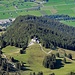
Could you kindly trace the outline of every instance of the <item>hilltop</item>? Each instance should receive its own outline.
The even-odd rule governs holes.
[[[75,36],[75,0],[0,0],[0,75],[39,75],[75,75]]]
[[[17,17],[15,21],[13,23],[7,30],[7,31],[2,37],[5,43],[5,45],[13,45],[17,47],[26,48],[28,44],[29,40],[35,36],[38,38],[44,47],[54,49],[57,47],[59,47],[67,49],[74,50],[75,48],[75,38],[74,40],[75,32],[75,28],[73,27],[68,26],[63,24],[56,20],[44,17],[39,17],[28,15],[26,16],[21,16]]]
[[[21,71],[21,75],[30,75],[30,72],[35,72],[36,73],[40,71],[41,71],[45,74],[43,75],[49,75],[54,72],[55,74],[56,75],[61,75],[61,71],[62,73],[62,75],[66,75],[67,73],[67,75],[71,72],[69,71],[74,71],[75,70],[74,66],[75,62],[74,60],[71,60],[66,58],[66,63],[63,62],[63,58],[59,57],[61,58],[57,58],[58,62],[57,66],[58,65],[59,66],[58,69],[52,69],[54,70],[46,68],[45,68],[42,63],[43,63],[43,60],[45,56],[49,55],[51,54],[47,54],[42,51],[39,45],[40,44],[35,44],[31,46],[29,46],[26,50],[26,54],[20,54],[19,51],[20,49],[16,47],[12,46],[8,46],[2,49],[2,50],[5,56],[6,55],[8,58],[9,60],[11,55],[11,57],[14,57],[14,59],[25,63],[25,65],[24,63],[26,70],[25,71]],[[59,55],[64,55],[64,50],[60,48],[57,50],[53,50],[52,52],[53,54],[54,52],[55,56],[59,49],[60,49],[59,53],[61,54]],[[74,56],[75,52],[73,51],[68,51],[67,53],[67,50],[65,50],[67,54],[72,53],[74,59],[75,58],[75,54]],[[49,49],[45,49],[47,48],[42,47],[45,51],[49,51],[47,50],[52,51]],[[63,67],[62,65],[63,63]]]

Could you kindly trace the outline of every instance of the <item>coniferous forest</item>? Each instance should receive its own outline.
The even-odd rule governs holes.
[[[45,17],[38,17],[30,15],[26,15],[28,16],[20,16],[16,18],[16,19],[8,29],[7,27],[7,32],[0,37],[1,39],[1,46],[4,47],[8,45],[12,45],[13,47],[13,45],[17,47],[23,48],[25,49],[28,45],[29,40],[33,37],[36,36],[40,41],[45,48],[49,48],[54,49],[58,47],[65,48],[63,49],[75,50],[75,28],[70,26],[64,25],[66,24],[61,23],[57,20]]]

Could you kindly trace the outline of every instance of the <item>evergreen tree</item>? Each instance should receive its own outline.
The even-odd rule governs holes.
[[[27,2],[27,0],[24,0],[24,2]]]
[[[2,63],[1,68],[4,69],[4,65],[5,65],[4,61],[2,59]]]
[[[40,73],[39,71],[37,75],[43,75],[43,74],[42,70]]]
[[[51,73],[53,74],[48,74],[51,75],[55,75],[55,73]]]
[[[64,56],[63,62],[66,63],[66,58]]]
[[[49,0],[46,0],[47,3]]]
[[[16,67],[20,72],[21,68],[21,63],[19,62],[16,63]]]
[[[69,60],[70,59],[72,59],[72,54],[70,52],[68,55]]]
[[[25,54],[26,52],[26,50],[20,50],[20,54]]]
[[[10,58],[13,63],[15,61],[14,57],[12,57]]]
[[[64,53],[64,56],[67,57],[67,55],[68,54]]]
[[[33,71],[33,75],[36,75],[35,71],[34,73]]]
[[[56,58],[54,54],[52,54],[47,56],[46,56],[43,61],[43,66],[46,68],[54,69],[55,68]]]
[[[31,75],[32,75],[31,71],[30,74]]]
[[[75,29],[74,27],[70,27],[66,25],[61,23],[54,18],[56,16],[54,15],[48,16],[43,16],[39,17],[35,16],[28,15],[24,16],[21,16],[17,17],[15,21],[13,22],[13,26],[12,24],[8,29],[7,32],[2,35],[1,40],[1,47],[5,47],[5,46],[10,44],[16,46],[21,47],[19,48],[27,47],[28,45],[29,39],[32,38],[30,37],[35,35],[39,37],[40,41],[44,47],[54,49],[57,47],[59,47],[71,50],[75,50],[75,38],[74,40],[75,34]],[[60,15],[56,15],[58,17]],[[65,16],[63,15],[62,15],[60,16]],[[28,0],[24,0],[26,1]],[[51,18],[52,16],[53,18]]]
[[[58,53],[55,54],[57,55],[55,56],[60,57],[60,54]]]

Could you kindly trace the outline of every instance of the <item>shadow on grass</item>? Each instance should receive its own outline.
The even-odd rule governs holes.
[[[26,65],[25,65],[25,67],[31,67]]]
[[[60,69],[58,68],[64,67],[64,64],[63,64],[61,59],[58,59],[56,60],[55,69]]]
[[[66,64],[71,64],[73,62],[66,62]]]
[[[14,59],[11,61],[15,63],[19,62],[19,60]]]
[[[24,71],[32,71],[32,70],[26,67],[22,67],[21,70]]]
[[[71,60],[75,61],[75,57],[74,59]]]
[[[25,65],[21,67],[21,70],[24,71],[32,71],[32,70],[28,68],[31,67],[26,65],[25,67]]]

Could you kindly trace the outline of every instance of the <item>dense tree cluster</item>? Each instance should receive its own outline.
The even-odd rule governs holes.
[[[74,27],[70,27],[61,23],[58,21],[54,19],[52,19],[45,17],[39,17],[28,15],[26,16],[21,16],[17,17],[15,21],[13,22],[12,26],[9,27],[7,31],[2,37],[2,42],[7,45],[13,45],[19,47],[26,48],[30,39],[32,36],[36,36],[40,41],[44,47],[49,48],[55,49],[57,46],[63,48],[68,49],[75,50],[75,29]]]
[[[66,21],[64,20],[69,21],[67,20],[75,21],[75,17],[70,17],[69,15],[65,15],[61,14],[63,15],[52,15],[48,16],[46,15],[45,17],[53,19],[56,19],[60,21],[62,20]]]
[[[56,62],[56,58],[54,54],[53,54],[46,56],[43,61],[43,66],[46,68],[54,69],[55,67]]]

